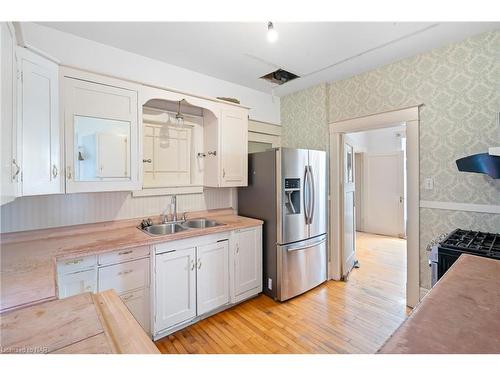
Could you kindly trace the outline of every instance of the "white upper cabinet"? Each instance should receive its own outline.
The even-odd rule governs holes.
[[[63,79],[62,103],[65,123],[66,192],[131,191],[140,188],[139,167],[140,152],[138,143],[140,131],[138,124],[138,96],[137,87],[130,83],[65,68],[62,73]]]
[[[221,124],[221,167],[222,171],[221,178],[221,186],[225,187],[234,186],[247,186],[248,152],[248,111],[243,109],[235,108],[222,109]]]
[[[59,121],[59,99],[58,68],[57,64],[23,48],[18,48],[17,52],[19,57],[20,75],[18,90],[18,135],[20,139],[22,154],[20,158],[21,166],[22,196],[60,193],[64,192],[61,176],[61,156],[62,134]]]
[[[216,187],[234,187],[247,185],[248,155],[248,110],[244,108],[221,104],[220,118],[210,118],[208,115],[205,122],[205,148],[206,152],[205,171],[205,186]]]
[[[1,22],[0,27],[1,39],[0,43],[1,53],[0,73],[1,81],[1,102],[0,106],[1,120],[1,158],[0,162],[1,166],[1,189],[0,204],[4,204],[12,201],[19,195],[20,167],[17,156],[16,137],[16,101],[17,83],[16,78],[17,72],[16,53],[15,55],[16,41],[13,27],[11,23]]]

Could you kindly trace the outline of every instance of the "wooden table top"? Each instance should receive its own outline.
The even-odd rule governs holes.
[[[404,354],[419,353],[423,354],[494,353],[500,354],[500,260],[496,260],[472,255],[462,254],[459,258],[424,298],[409,317],[383,345],[378,353],[399,353]]]
[[[44,354],[48,353],[63,354],[94,354],[98,353],[131,354],[159,354],[158,350],[152,341],[128,310],[113,289],[96,294],[86,293],[60,300],[51,301],[0,315],[0,328],[2,333],[0,344],[0,353],[27,353]]]
[[[141,219],[125,220],[93,224],[79,225],[65,227],[5,234],[1,234],[0,265],[0,312],[4,312],[38,303],[56,299],[56,260],[101,253],[138,246],[149,245],[186,238],[199,236],[261,225],[263,221],[234,215],[232,209],[223,209],[188,214],[188,218],[209,217],[224,224],[223,226],[185,231],[169,235],[157,236],[151,236],[136,228]]]

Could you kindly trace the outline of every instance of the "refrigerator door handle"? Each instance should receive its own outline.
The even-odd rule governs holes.
[[[314,217],[315,197],[316,193],[315,188],[313,171],[311,166],[308,166],[309,174],[310,189],[311,190],[310,199],[309,220],[309,224],[313,224],[312,223]]]
[[[310,196],[309,185],[310,187],[309,181],[308,166],[305,167],[304,178],[304,185],[303,198],[304,212],[305,220],[306,224],[309,224],[309,214],[310,200]]]
[[[326,240],[327,239],[323,239],[319,241],[314,243],[298,247],[294,248],[288,248],[287,251],[289,252],[303,250],[315,247],[325,242]]]

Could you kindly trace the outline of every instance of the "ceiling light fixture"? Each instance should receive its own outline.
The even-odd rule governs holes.
[[[268,27],[267,38],[270,43],[273,43],[277,41],[278,39],[278,34],[275,28],[274,27],[273,23],[269,21],[268,23]]]
[[[186,99],[179,100],[178,111],[175,117],[176,119],[176,125],[180,128],[182,128],[184,124],[184,117],[181,112],[181,103]]]

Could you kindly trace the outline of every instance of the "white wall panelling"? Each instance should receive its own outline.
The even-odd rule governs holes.
[[[155,218],[170,204],[171,196],[163,196],[133,197],[130,192],[105,192],[103,193],[80,193],[61,195],[54,195],[27,197],[21,197],[1,207],[1,233],[90,223],[149,216]],[[236,209],[236,195],[233,188],[205,188],[203,194],[193,194],[181,195],[177,196],[178,212],[232,207]]]

